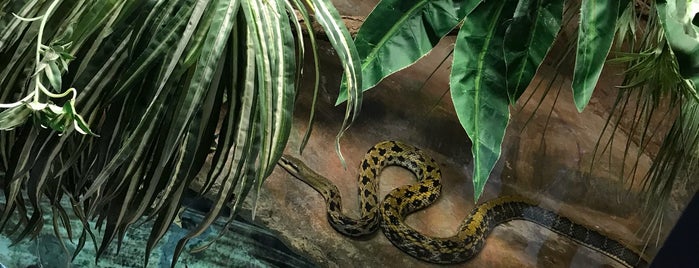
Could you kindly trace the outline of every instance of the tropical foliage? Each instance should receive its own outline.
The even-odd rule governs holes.
[[[55,232],[64,227],[69,238],[77,237],[78,251],[89,238],[96,243],[89,221],[95,219],[104,233],[97,257],[130,227],[145,217],[155,222],[146,246],[150,252],[176,216],[183,195],[210,154],[212,168],[199,195],[207,193],[215,181],[222,185],[204,222],[178,243],[175,261],[189,239],[203,232],[225,206],[239,207],[241,201],[269,175],[287,142],[298,81],[305,51],[301,28],[310,29],[311,15],[323,28],[345,68],[338,104],[347,101],[347,112],[335,146],[339,154],[339,138],[360,111],[362,90],[367,90],[387,76],[410,65],[430,51],[448,33],[458,27],[450,82],[452,96],[460,122],[473,142],[475,199],[477,200],[497,159],[510,115],[509,106],[522,95],[564,24],[579,22],[573,89],[574,101],[580,111],[587,105],[615,37],[627,42],[645,40],[620,59],[630,65],[624,95],[638,88],[651,96],[649,112],[662,96],[670,96],[683,104],[679,116],[656,163],[649,188],[664,193],[673,168],[697,167],[693,162],[671,165],[684,155],[696,160],[697,150],[696,89],[698,62],[696,27],[691,24],[697,5],[683,0],[657,3],[648,14],[636,14],[636,1],[599,1],[527,0],[491,1],[463,0],[381,1],[362,27],[353,43],[330,0],[1,0],[0,5],[0,131],[0,180],[5,200],[0,221],[0,229],[7,226],[11,217],[19,218],[18,240],[40,233],[45,213],[53,214]],[[83,220],[84,228],[77,233],[67,225],[69,212]],[[649,67],[661,63],[666,67],[649,77]],[[308,30],[312,53],[315,49],[314,31]],[[50,202],[53,211],[43,211],[40,202]],[[636,31],[641,21],[647,21],[643,34]],[[681,157],[671,153],[681,149]]]
[[[577,43],[569,48],[575,55],[575,66],[572,84],[573,100],[578,110],[582,111],[589,102],[616,38],[619,45],[626,42],[631,45],[619,48],[614,55],[625,55],[616,60],[627,63],[629,70],[619,97],[627,96],[633,89],[653,98],[647,111],[657,108],[663,97],[683,102],[682,114],[676,122],[677,131],[669,133],[661,157],[655,163],[647,189],[649,194],[662,182],[665,197],[676,173],[666,172],[678,166],[667,163],[681,163],[689,153],[696,155],[696,139],[699,135],[693,129],[697,118],[689,115],[698,99],[695,89],[699,78],[699,41],[692,20],[697,11],[697,1],[674,0],[668,1],[601,1],[589,0],[573,1],[551,0],[471,1],[448,0],[436,1],[413,1],[385,0],[380,2],[362,26],[355,39],[361,62],[363,79],[362,90],[368,90],[389,75],[412,64],[432,50],[437,43],[455,27],[459,28],[454,48],[450,84],[451,96],[460,122],[472,141],[474,197],[477,201],[496,162],[500,158],[501,146],[510,116],[509,106],[515,103],[529,84],[563,26],[573,26],[577,31]],[[688,153],[674,156],[678,146]],[[345,100],[345,91],[341,91],[338,104]],[[635,45],[636,40],[643,40],[641,46]],[[644,12],[639,12],[642,7],[650,7]],[[397,23],[386,24],[386,19]]]
[[[178,212],[184,190],[189,187],[208,155],[212,154],[212,166],[200,195],[208,191],[214,181],[222,185],[215,198],[213,207],[199,226],[179,242],[173,260],[177,259],[187,241],[203,232],[225,206],[239,207],[240,202],[271,173],[287,142],[297,87],[305,50],[301,35],[303,27],[309,27],[310,13],[323,26],[345,66],[350,96],[347,125],[360,101],[356,87],[361,81],[354,63],[359,61],[349,34],[329,0],[289,1],[247,0],[98,0],[15,0],[0,2],[0,115],[0,169],[5,203],[1,210],[0,227],[7,227],[10,217],[18,217],[17,241],[41,232],[45,213],[53,214],[55,234],[60,235],[59,228],[65,228],[70,239],[77,238],[79,251],[88,239],[97,242],[88,221],[95,219],[104,234],[98,252],[98,258],[116,237],[119,241],[129,227],[145,218],[155,221],[147,245],[148,253],[165,233]],[[69,210],[85,224],[83,230],[77,233],[68,226]],[[41,202],[50,202],[53,211],[42,211]]]

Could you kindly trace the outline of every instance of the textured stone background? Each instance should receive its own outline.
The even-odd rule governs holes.
[[[641,204],[634,194],[639,185],[626,185],[619,175],[630,119],[625,117],[611,149],[590,168],[594,148],[616,94],[614,87],[622,78],[618,69],[606,68],[589,106],[582,114],[576,111],[570,90],[571,69],[565,69],[555,78],[552,66],[561,53],[560,44],[555,49],[521,100],[532,94],[532,102],[522,101],[511,110],[513,114],[503,148],[502,158],[496,167],[481,199],[486,200],[507,194],[518,194],[540,200],[544,206],[638,248],[644,246],[639,232],[646,218],[639,209]],[[356,167],[366,150],[379,141],[392,139],[408,142],[424,149],[435,157],[443,170],[444,192],[436,204],[407,218],[407,222],[421,232],[436,236],[450,236],[473,207],[470,144],[456,117],[448,90],[449,65],[437,66],[447,55],[452,38],[448,37],[440,46],[416,64],[390,77],[365,94],[363,107],[359,118],[342,140],[342,151],[348,163],[348,170],[343,169],[335,153],[333,143],[344,114],[344,106],[333,107],[341,73],[334,54],[327,44],[323,43],[321,87],[313,135],[301,158],[310,166],[336,183],[342,194],[345,212],[351,215],[358,215]],[[326,221],[324,204],[321,195],[278,168],[263,186],[258,204],[256,220],[277,231],[291,245],[325,267],[429,267],[433,265],[418,261],[398,250],[380,233],[364,241],[347,238],[335,232]],[[484,250],[473,260],[454,267],[620,267],[615,261],[532,223],[517,221],[497,227],[488,239]],[[298,100],[295,120],[287,153],[298,156],[299,143],[307,127],[310,105],[311,83],[306,83]],[[384,195],[394,187],[415,181],[410,173],[400,168],[389,167],[382,173],[380,194]],[[676,202],[668,208],[665,226],[671,226],[693,192],[678,190]],[[367,15],[374,3],[370,1],[347,4],[343,1],[335,1],[344,15]],[[553,82],[553,90],[561,90],[557,100],[554,93],[545,98],[541,107],[535,107],[545,89],[534,90],[536,85]],[[641,155],[636,175],[643,175],[651,164],[649,155]],[[626,161],[624,169],[630,170],[634,162]],[[656,250],[652,245],[646,252],[652,256]],[[661,140],[656,139],[649,147],[656,148]],[[564,34],[559,43],[563,43],[571,36]],[[438,71],[427,81],[435,67]],[[659,131],[668,130],[666,124]]]

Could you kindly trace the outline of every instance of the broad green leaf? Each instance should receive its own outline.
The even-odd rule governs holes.
[[[514,13],[516,6],[513,1],[489,1],[481,4],[472,12],[467,17],[457,36],[450,79],[451,93],[458,118],[471,140],[474,168],[473,174],[474,196],[476,202],[482,193],[486,182],[501,153],[501,146],[510,115],[508,108],[508,95],[505,81],[506,73],[503,51],[503,40],[508,24]]]
[[[511,104],[514,104],[531,82],[538,68],[552,45],[561,26],[563,11],[563,1],[551,0],[520,0],[512,20],[505,34],[504,41],[504,58],[506,63],[508,96]]]
[[[595,88],[608,54],[614,40],[617,19],[620,15],[620,7],[626,7],[628,0],[614,1],[582,0],[580,15],[580,23],[578,33],[575,68],[573,77],[572,86],[574,97],[574,101],[579,112],[582,112],[588,103]]]
[[[431,51],[438,42],[461,22],[481,1],[477,0],[425,0],[415,1],[393,0],[385,0],[379,2],[372,12],[365,20],[355,38],[355,42],[361,61],[362,84],[361,89],[365,91],[373,87],[389,75],[407,67]],[[336,105],[347,100],[347,86],[342,83]]]

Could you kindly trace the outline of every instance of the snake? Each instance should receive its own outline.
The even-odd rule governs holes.
[[[628,267],[645,267],[649,264],[642,255],[620,242],[547,209],[539,206],[536,202],[521,196],[503,196],[482,203],[476,206],[460,225],[456,234],[450,237],[432,237],[423,234],[404,223],[406,216],[430,205],[437,200],[441,193],[441,171],[435,160],[420,149],[400,141],[383,141],[373,146],[365,155],[359,166],[358,185],[359,202],[361,214],[359,218],[347,216],[342,211],[342,203],[338,188],[330,181],[310,168],[302,161],[289,155],[283,155],[278,163],[291,175],[304,182],[320,193],[325,200],[328,222],[337,232],[350,237],[363,237],[373,234],[380,228],[389,241],[400,250],[415,258],[426,262],[440,264],[453,264],[465,262],[477,255],[484,247],[486,238],[497,225],[514,220],[523,220],[532,222],[603,254]],[[405,168],[413,173],[417,179],[416,183],[395,188],[386,195],[381,203],[378,199],[379,175],[385,166],[397,166]]]

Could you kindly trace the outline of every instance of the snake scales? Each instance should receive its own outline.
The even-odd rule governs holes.
[[[295,177],[303,181],[322,194],[326,202],[328,220],[332,227],[342,234],[353,237],[359,237],[374,233],[380,225],[385,235],[396,247],[414,257],[427,262],[446,264],[464,262],[475,256],[483,247],[487,236],[496,225],[512,220],[527,220],[538,224],[557,233],[564,235],[581,244],[604,254],[629,267],[642,267],[648,264],[638,254],[620,243],[544,208],[539,207],[535,202],[516,196],[503,197],[488,201],[477,206],[463,222],[454,236],[443,238],[425,236],[404,223],[405,217],[412,212],[427,207],[439,197],[441,190],[441,171],[434,160],[415,147],[397,141],[386,141],[377,144],[368,151],[360,165],[359,177],[359,188],[361,217],[357,219],[345,216],[342,212],[340,195],[336,186],[295,158],[285,155],[279,164]],[[416,175],[418,182],[393,189],[380,204],[377,196],[378,188],[378,175],[384,167],[392,165],[406,168]]]

